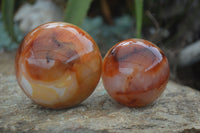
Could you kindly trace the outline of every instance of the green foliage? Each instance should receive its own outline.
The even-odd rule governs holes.
[[[1,50],[1,49],[10,50],[16,49],[18,47],[18,43],[17,43],[13,41],[12,40],[10,36],[5,28],[4,24],[3,23],[2,16],[0,13],[0,52]],[[18,29],[16,25],[14,25],[14,31],[19,34],[17,34],[17,39],[20,40],[22,39],[22,35],[21,35],[19,30]]]
[[[126,15],[122,15],[124,16],[120,16],[114,19],[113,18],[114,25],[109,25],[105,24],[103,18],[100,16],[92,18],[86,17],[82,26],[81,27],[90,34],[99,46],[103,53],[101,54],[105,54],[107,50],[113,46],[115,44],[122,40],[129,39],[127,38],[132,38],[135,30],[132,24],[134,23],[134,19],[133,21],[132,16]]]
[[[89,8],[92,1],[93,0],[69,0],[67,3],[67,8],[65,12],[65,14],[64,21],[67,22],[71,23],[78,26],[82,26],[81,25],[84,19],[87,14],[87,12]]]
[[[143,11],[143,0],[135,0],[135,4],[136,18],[136,36],[137,38],[141,38],[142,25]]]
[[[2,0],[1,7],[2,11],[0,14],[0,49],[2,49],[3,48],[7,50],[11,50],[17,48],[18,44],[18,40],[22,40],[22,36],[14,23],[13,19],[14,7],[17,5],[21,4],[21,3],[26,0],[17,0],[19,1],[11,0]],[[89,33],[93,33],[95,39],[96,38],[101,38],[101,34],[102,32],[102,37],[109,38],[110,39],[110,43],[113,43],[113,40],[123,39],[130,38],[133,33],[131,32],[133,29],[131,29],[131,27],[130,18],[126,16],[121,18],[117,20],[118,19],[115,20],[116,26],[109,26],[103,25],[103,20],[99,21],[99,19],[94,19],[94,24],[89,24],[91,23],[89,22],[93,23],[91,20],[83,24],[83,26],[86,30],[87,32],[89,29]],[[91,4],[92,0],[68,0],[64,18],[64,22],[68,22],[81,27],[82,24],[87,14],[89,8]],[[131,11],[135,13],[136,17],[136,30],[137,34],[136,36],[137,38],[141,38],[142,23],[143,13],[143,0],[133,0],[134,4],[132,5],[136,8],[132,8]],[[99,26],[98,28],[95,28],[96,21]],[[86,19],[85,21],[89,20],[90,19]],[[129,30],[131,30],[131,31],[127,32]],[[110,38],[107,36],[111,36]]]
[[[17,42],[17,39],[14,32],[13,16],[14,8],[15,0],[2,0],[2,14],[3,22],[7,32],[8,32],[8,34],[11,38],[13,41]]]

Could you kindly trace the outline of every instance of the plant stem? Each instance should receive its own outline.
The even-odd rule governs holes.
[[[67,22],[71,23],[78,26],[81,26],[83,21],[87,14],[87,12],[89,8],[92,1],[93,0],[68,0],[67,5],[67,7],[65,13],[64,21]]]
[[[136,36],[137,38],[141,38],[142,25],[143,13],[143,0],[135,0],[135,4],[136,16]]]

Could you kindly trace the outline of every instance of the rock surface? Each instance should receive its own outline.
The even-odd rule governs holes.
[[[94,133],[116,132],[120,133],[127,132],[144,132],[148,133],[163,132],[200,132],[200,92],[184,86],[179,85],[171,81],[169,82],[165,91],[161,97],[155,103],[143,108],[129,108],[118,104],[109,97],[105,91],[101,82],[99,84],[95,91],[88,99],[78,106],[73,108],[60,110],[50,110],[37,105],[33,103],[23,94],[16,81],[14,73],[14,57],[15,53],[0,53],[0,60],[0,132],[48,132],[52,133],[56,132]]]

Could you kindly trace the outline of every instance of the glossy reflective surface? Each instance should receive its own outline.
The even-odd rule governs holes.
[[[161,50],[150,42],[140,39],[128,39],[117,44],[109,50],[104,59],[103,66],[103,72],[102,77],[105,89],[106,89],[110,96],[118,102],[124,105],[131,107],[139,107],[147,105],[151,103],[161,95],[164,90],[169,78],[169,67],[167,59]]]
[[[25,37],[18,50],[16,57],[16,75],[18,82],[20,86],[27,96],[37,103],[46,107],[51,108],[64,108],[73,106],[80,103],[84,100],[92,93],[96,86],[100,78],[101,74],[101,67],[102,61],[100,53],[98,47],[92,38],[85,32],[79,28],[73,25],[65,23],[57,22],[44,24],[38,27],[32,31]]]

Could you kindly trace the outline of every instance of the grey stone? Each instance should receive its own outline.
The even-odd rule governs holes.
[[[147,133],[164,132],[198,132],[200,129],[200,92],[188,87],[177,84],[169,80],[167,87],[162,96],[151,105],[141,108],[128,108],[117,103],[110,98],[104,89],[101,81],[95,91],[90,97],[78,106],[72,108],[59,110],[52,110],[44,108],[34,103],[26,97],[17,84],[14,73],[14,53],[4,54],[6,53],[1,53],[0,64],[0,132],[39,132],[48,132],[53,133],[58,132],[71,133],[69,132],[78,133],[95,133],[118,132],[116,133],[143,132]]]
[[[200,61],[200,40],[197,41],[189,45],[182,50],[181,51],[179,54],[179,65],[184,66],[192,65],[192,64]]]
[[[14,21],[19,23],[19,26],[20,30],[26,34],[31,30],[42,24],[53,21],[62,21],[63,19],[63,13],[62,9],[53,2],[49,0],[36,0],[36,1],[33,5],[28,3],[25,4],[21,6],[17,13],[16,13],[14,17]]]

